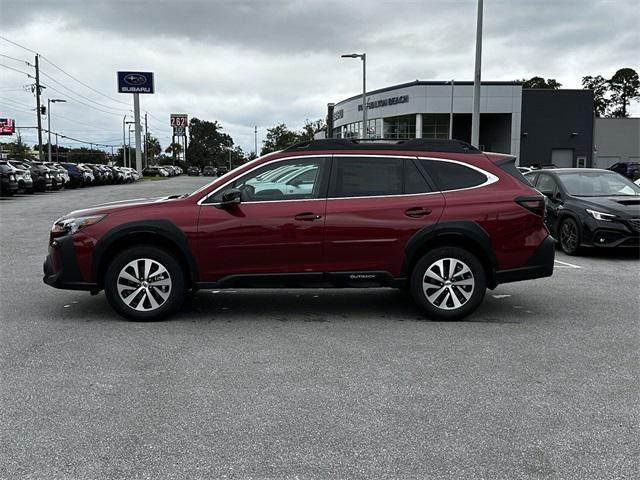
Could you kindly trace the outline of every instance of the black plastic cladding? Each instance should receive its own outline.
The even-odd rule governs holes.
[[[458,140],[432,139],[419,139],[412,139],[395,141],[391,140],[383,140],[333,139],[322,139],[299,143],[291,146],[284,150],[285,152],[298,151],[339,150],[396,150],[419,151],[441,152],[454,153],[480,153],[480,150],[465,142]]]

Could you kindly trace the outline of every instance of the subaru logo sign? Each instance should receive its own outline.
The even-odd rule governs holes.
[[[154,94],[154,78],[152,72],[117,72],[118,84],[118,93],[135,93]]]

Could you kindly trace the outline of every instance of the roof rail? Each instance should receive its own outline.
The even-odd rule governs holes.
[[[288,152],[297,151],[342,150],[403,150],[460,153],[477,153],[481,151],[466,142],[453,139],[433,139],[411,138],[413,139],[400,140],[378,139],[374,140],[370,139],[320,139],[303,142],[292,145],[284,150]]]

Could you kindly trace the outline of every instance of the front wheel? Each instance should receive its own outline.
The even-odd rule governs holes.
[[[429,252],[420,259],[413,270],[410,281],[410,290],[415,301],[424,311],[427,317],[433,320],[444,321],[460,320],[473,312],[480,304],[484,297],[486,289],[486,275],[483,265],[477,257],[465,249],[457,247],[440,247]]]
[[[112,308],[122,316],[129,320],[136,321],[155,321],[165,318],[175,312],[180,306],[184,298],[185,286],[185,273],[180,264],[174,256],[165,250],[150,246],[137,246],[119,253],[110,264],[106,272],[104,280],[105,295]]]
[[[559,239],[560,245],[564,253],[568,255],[577,255],[579,251],[581,239],[581,232],[578,223],[572,218],[567,218],[561,222],[559,230]]]

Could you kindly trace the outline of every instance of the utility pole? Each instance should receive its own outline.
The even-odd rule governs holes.
[[[145,162],[145,166],[148,166],[148,160],[149,162],[148,155],[148,135],[147,116],[147,112],[145,112],[145,133],[144,150],[145,154],[144,156]]]
[[[258,157],[257,148],[257,124],[254,128],[254,149],[256,157]]]
[[[480,105],[481,83],[481,63],[482,41],[483,2],[483,0],[478,0],[477,17],[476,42],[475,63],[474,81],[473,102],[472,124],[471,139],[471,144],[479,149],[480,117]]]
[[[35,74],[36,88],[35,86],[36,100],[37,126],[38,130],[39,157],[39,161],[43,160],[42,135],[41,107],[40,95],[41,93],[40,81],[39,68],[39,56],[37,53],[35,56]]]
[[[60,161],[59,160],[59,155],[58,138],[58,134],[56,131],[55,135],[56,139],[56,162]]]
[[[450,107],[449,128],[449,139],[453,139],[453,123],[454,101],[454,81],[452,78],[451,83],[451,98]]]

